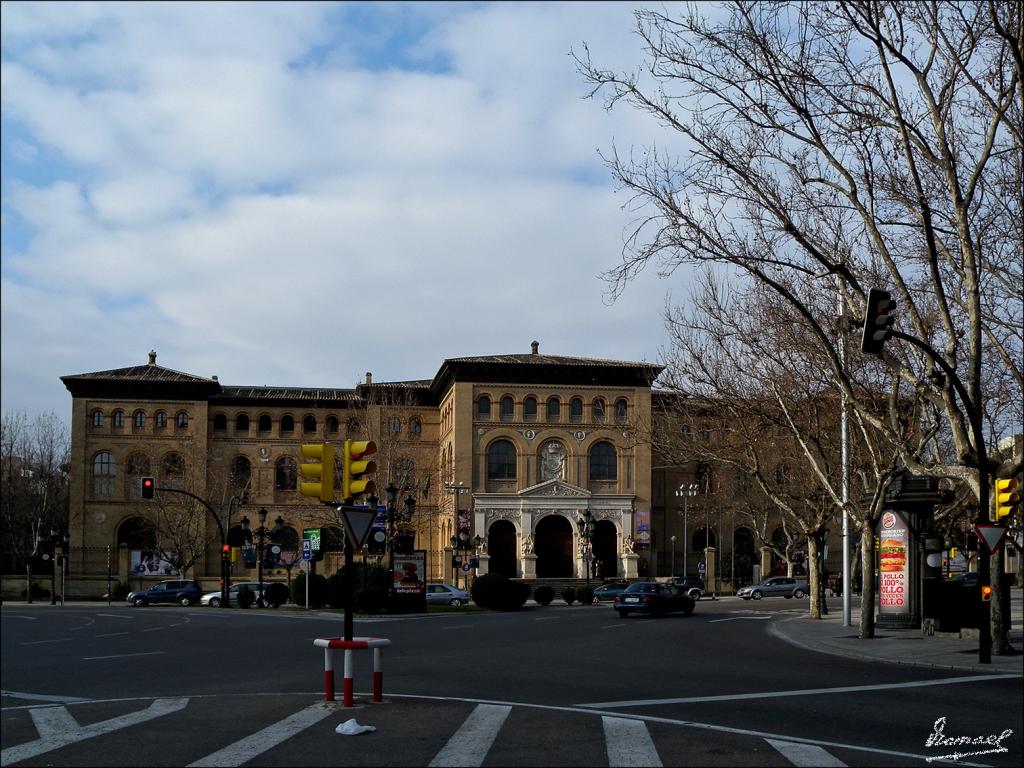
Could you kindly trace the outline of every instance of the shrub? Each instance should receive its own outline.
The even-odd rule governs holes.
[[[33,583],[31,586],[31,594],[33,599],[50,599],[50,591],[38,584]],[[22,598],[26,598],[27,594],[26,590],[22,589],[20,594]],[[125,594],[126,597],[127,592]]]
[[[244,586],[239,590],[237,600],[239,607],[245,609],[251,607],[256,598],[255,594],[248,586]]]
[[[289,596],[288,585],[281,582],[273,582],[266,586],[264,591],[266,601],[272,608],[277,608],[286,602]]]
[[[550,604],[554,598],[554,590],[551,586],[545,585],[535,588],[533,592],[534,599],[539,605],[546,606]]]
[[[476,577],[471,588],[471,594],[475,603],[482,608],[504,611],[519,609],[525,603],[531,592],[530,585],[523,582],[512,581],[506,577],[496,574],[487,574]]]
[[[112,593],[112,599],[122,600],[126,599],[128,594],[131,590],[129,585],[127,583],[117,582],[113,588]]]
[[[594,589],[589,587],[585,586],[579,588],[576,593],[576,596],[580,603],[584,605],[589,605],[593,603],[594,595]]]
[[[576,588],[570,586],[563,589],[561,595],[563,599],[568,605],[572,605],[576,601],[577,595]]]
[[[315,574],[310,581],[310,605],[314,608],[321,608],[324,604],[327,591],[325,577],[319,574]],[[297,605],[306,606],[306,573],[300,573],[295,579],[292,584],[292,590],[291,594],[292,602]]]
[[[370,586],[356,590],[356,610],[361,613],[374,614],[380,614],[384,610],[387,601],[388,591],[376,586]]]

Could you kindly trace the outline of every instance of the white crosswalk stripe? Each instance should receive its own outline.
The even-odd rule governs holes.
[[[632,719],[603,716],[602,720],[610,768],[638,766],[650,766],[654,768],[661,768],[662,763],[644,722]]]
[[[770,739],[764,739],[795,766],[801,767],[838,768],[845,768],[845,763],[839,760],[822,748],[814,745]]]
[[[465,767],[481,765],[511,710],[511,706],[479,704],[429,764],[432,768],[436,766],[450,766]]]
[[[319,702],[276,723],[190,764],[189,768],[239,766],[276,746],[294,735],[319,722],[329,715],[338,713],[333,703]]]

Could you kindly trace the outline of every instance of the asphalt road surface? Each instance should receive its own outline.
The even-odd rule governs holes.
[[[2,605],[2,726],[0,762],[5,765],[255,765],[282,766],[573,765],[872,766],[917,765],[946,756],[945,764],[1017,766],[1022,754],[1022,682],[1020,678],[848,660],[795,648],[769,635],[768,626],[804,613],[807,603],[777,599],[754,604],[726,599],[700,602],[692,616],[618,618],[609,606],[532,607],[513,613],[461,612],[356,620],[355,635],[391,639],[383,658],[384,704],[370,703],[370,653],[355,652],[356,707],[340,708],[342,655],[335,658],[339,703],[324,704],[324,655],[312,640],[342,634],[341,615],[321,612],[166,607]],[[376,731],[344,736],[335,729],[350,718]],[[989,744],[953,744],[964,738]]]

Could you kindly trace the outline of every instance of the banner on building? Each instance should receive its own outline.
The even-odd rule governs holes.
[[[635,519],[635,536],[634,540],[636,545],[641,548],[649,548],[651,544],[651,513],[649,509],[636,510]]]
[[[175,576],[180,575],[179,571],[168,561],[162,558],[159,553],[150,551],[131,550],[131,569],[134,574],[139,575],[166,576]]]

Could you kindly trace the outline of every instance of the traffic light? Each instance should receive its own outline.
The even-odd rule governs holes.
[[[319,460],[315,463],[304,463],[300,465],[300,472],[303,477],[316,482],[301,482],[300,489],[302,494],[316,498],[324,502],[334,502],[334,462],[335,446],[329,443],[320,444],[303,444],[300,451],[304,457]]]
[[[364,458],[377,452],[377,447],[373,441],[360,441],[346,440],[344,444],[343,469],[343,496],[345,500],[353,500],[366,493],[373,494],[375,490],[375,483],[363,476],[375,473],[376,467],[374,462]]]
[[[222,560],[226,562],[231,562],[232,547],[226,543],[222,545]]]
[[[141,495],[142,499],[151,500],[155,498],[155,478],[151,477],[141,477]]]
[[[1014,513],[1020,501],[1020,497],[1017,491],[1018,487],[1017,480],[1010,478],[997,478],[995,500],[996,504],[995,511],[995,518],[997,522],[1002,518]]]
[[[987,602],[991,602],[993,589],[991,585],[983,585],[981,588],[981,597],[982,601]]]
[[[895,303],[892,299],[890,293],[881,289],[871,288],[868,295],[864,321],[861,348],[862,353],[880,356],[885,342],[891,335],[891,328]]]

